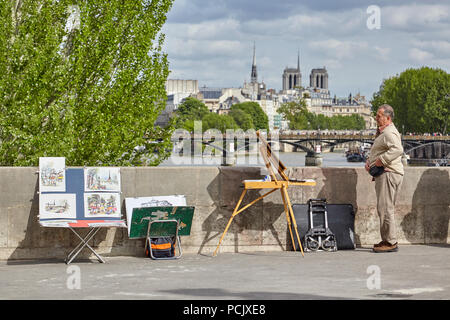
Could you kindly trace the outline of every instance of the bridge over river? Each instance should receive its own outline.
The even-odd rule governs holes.
[[[315,165],[316,159],[320,158],[321,151],[325,149],[332,149],[353,143],[372,145],[375,139],[375,133],[359,132],[355,131],[341,133],[329,132],[317,130],[304,132],[274,134],[270,132],[267,136],[268,143],[276,150],[285,151],[288,145],[292,147],[293,151],[303,151],[307,153],[306,158],[312,161],[311,165]],[[257,140],[256,135],[252,133],[239,132],[235,132],[231,134],[211,134],[209,131],[202,134],[195,134],[185,135],[184,139],[190,139],[191,145],[191,150],[195,150],[197,144],[207,145],[222,152],[223,160],[232,157],[236,152],[249,151],[251,144],[256,144]],[[402,142],[405,153],[412,159],[450,159],[450,136],[446,135],[402,135]],[[172,140],[176,143],[180,142],[179,138]]]

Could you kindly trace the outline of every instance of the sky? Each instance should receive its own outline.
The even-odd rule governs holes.
[[[285,67],[297,67],[297,56],[299,51],[303,86],[309,86],[309,76],[312,69],[326,67],[329,77],[329,89],[332,96],[345,97],[359,93],[369,99],[377,92],[384,79],[397,75],[409,68],[418,68],[425,66],[442,69],[449,73],[450,67],[450,0],[410,1],[339,0],[175,0],[162,31],[166,36],[163,51],[167,53],[169,61],[170,79],[197,79],[200,87],[242,87],[245,80],[249,83],[254,43],[256,47],[256,60],[258,79],[277,91],[282,89],[282,74]]]

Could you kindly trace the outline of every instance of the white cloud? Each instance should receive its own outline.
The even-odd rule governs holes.
[[[333,59],[328,59],[324,60],[324,65],[328,68],[335,69],[339,69],[343,67],[343,65],[339,60]]]
[[[450,5],[448,1],[429,0],[425,2],[402,0],[395,1],[380,0],[378,4],[381,9],[381,30],[369,30],[365,23],[369,16],[366,11],[369,2],[352,0],[341,2],[327,0],[312,2],[308,0],[294,0],[278,3],[267,0],[258,0],[258,4],[233,0],[220,1],[198,0],[177,0],[162,31],[167,35],[164,50],[169,54],[170,69],[181,78],[198,79],[200,83],[212,86],[224,86],[237,87],[250,77],[253,43],[256,42],[256,58],[259,81],[263,79],[270,88],[281,89],[281,77],[284,67],[297,65],[297,51],[300,50],[300,63],[304,85],[308,81],[311,68],[326,66],[330,75],[330,90],[339,95],[348,92],[356,87],[369,96],[378,89],[383,77],[388,77],[419,64],[442,68],[448,72],[450,65]]]
[[[449,41],[439,40],[423,41],[415,40],[411,43],[416,47],[425,48],[430,51],[432,51],[436,55],[448,57],[450,54],[450,43]]]
[[[232,57],[238,54],[242,54],[247,48],[240,41],[234,40],[201,40],[177,38],[171,38],[171,44],[167,51],[169,56],[181,58],[194,58],[203,59],[206,57]]]
[[[377,46],[374,47],[374,48],[377,54],[376,53],[376,58],[382,61],[388,61],[389,59],[389,55],[391,51],[391,48],[384,48]]]
[[[314,50],[322,53],[330,57],[334,57],[339,60],[346,59],[350,59],[354,57],[359,54],[361,50],[368,48],[368,43],[364,41],[343,41],[335,39],[326,39],[328,40],[315,41],[309,42],[309,47]]]
[[[415,48],[413,48],[409,50],[409,57],[415,62],[421,63],[425,63],[430,62],[430,61],[433,57],[433,54],[429,52]]]
[[[422,5],[413,4],[406,6],[389,6],[381,8],[381,20],[382,28],[385,26],[396,29],[405,30],[410,30],[414,28],[418,31],[423,31],[424,29],[437,28],[441,28],[449,25],[450,7],[447,5],[432,5],[420,4]]]
[[[193,23],[189,24],[185,23],[169,23],[165,25],[164,29],[167,35],[179,37],[184,37],[190,39],[230,39],[234,38],[240,34],[240,22],[234,19],[231,18],[227,19],[221,19],[217,20],[205,21],[198,23]]]

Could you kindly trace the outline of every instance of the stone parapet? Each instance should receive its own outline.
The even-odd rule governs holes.
[[[262,177],[260,168],[244,167],[125,167],[121,169],[122,196],[122,211],[125,216],[124,198],[181,194],[186,196],[187,204],[196,207],[190,236],[181,237],[183,252],[211,254],[214,250],[242,191],[241,181],[247,179],[258,179]],[[69,230],[61,228],[43,228],[38,223],[39,200],[37,167],[0,167],[0,259],[63,259],[80,240]],[[401,191],[397,201],[396,218],[399,244],[424,244],[449,243],[450,191],[450,167],[407,167]],[[368,246],[380,241],[374,184],[363,168],[333,168],[300,167],[288,169],[288,175],[293,178],[314,178],[318,184],[314,187],[291,186],[288,190],[292,203],[305,203],[311,198],[326,198],[329,204],[352,204],[355,210],[355,237],[357,245]],[[280,251],[290,247],[289,237],[282,199],[279,193],[275,192],[237,216],[234,220],[220,248],[221,252],[268,251]],[[143,256],[144,240],[129,240],[126,228],[109,228],[99,231],[90,244],[103,256],[131,255]],[[248,192],[244,200],[246,204],[263,194],[254,189]],[[84,254],[90,254],[90,250],[83,250]]]

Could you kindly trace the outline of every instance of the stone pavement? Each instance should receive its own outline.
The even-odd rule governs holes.
[[[0,261],[0,299],[76,300],[93,299],[120,300],[160,299],[181,300],[261,300],[271,299],[288,300],[361,299],[365,300],[418,299],[450,300],[450,244],[438,245],[403,245],[397,253],[373,253],[369,247],[346,251],[305,253],[305,258],[297,252],[262,252],[220,253],[215,257],[205,255],[185,254],[178,260],[155,261],[144,257],[105,257],[106,263],[102,264],[95,260],[75,260],[70,266],[61,261],[28,261],[20,260]]]

